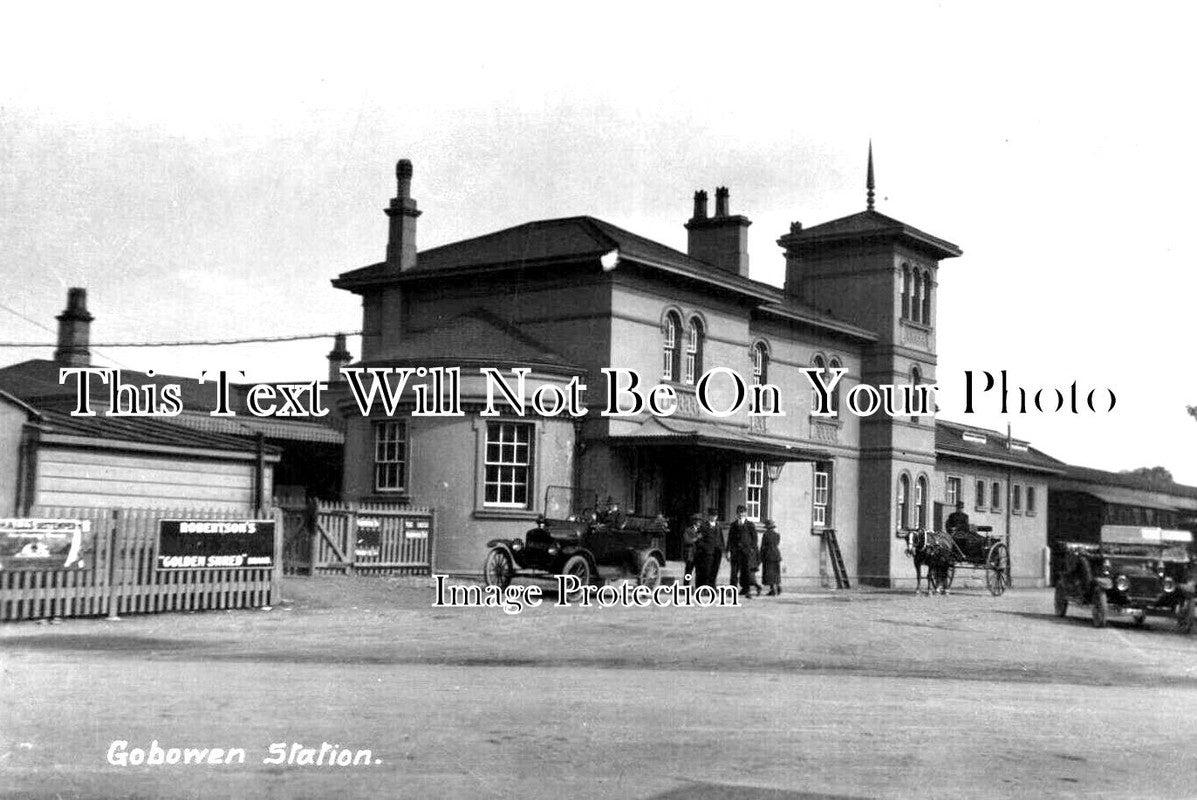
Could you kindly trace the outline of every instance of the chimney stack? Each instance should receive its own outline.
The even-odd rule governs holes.
[[[749,276],[749,259],[747,245],[747,228],[752,224],[745,216],[730,215],[728,187],[717,187],[715,195],[715,217],[707,217],[707,194],[703,189],[695,193],[694,216],[685,226],[688,232],[688,254],[692,257],[710,264],[716,267],[745,277]]]
[[[339,370],[347,366],[352,362],[352,356],[346,346],[346,335],[338,332],[335,336],[333,349],[327,354],[328,364],[328,382],[330,386],[344,381],[344,377]]]
[[[415,200],[411,198],[411,180],[413,173],[412,163],[405,158],[397,163],[396,171],[397,183],[397,194],[385,211],[390,221],[386,260],[387,272],[401,272],[409,270],[416,265],[416,219],[420,214]]]
[[[86,289],[76,287],[68,289],[67,305],[63,312],[56,317],[59,323],[57,348],[53,357],[58,365],[66,367],[90,367],[90,324],[94,318],[87,310]]]

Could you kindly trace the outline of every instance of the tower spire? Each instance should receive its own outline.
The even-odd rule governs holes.
[[[875,187],[872,145],[870,138],[868,152],[867,179],[866,185],[867,187],[867,210],[874,210],[874,191]]]

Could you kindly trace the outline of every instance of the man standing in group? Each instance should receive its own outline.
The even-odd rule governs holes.
[[[705,585],[714,588],[717,574],[722,560],[722,555],[725,545],[722,531],[718,524],[718,510],[710,507],[707,512],[707,519],[701,524],[696,550],[696,571],[699,573],[695,582],[697,586]]]
[[[754,584],[753,569],[757,548],[756,530],[753,522],[747,519],[745,505],[739,505],[736,510],[737,518],[730,525],[728,535],[729,560],[734,566],[729,582],[734,585],[739,584],[741,597],[749,597]]]

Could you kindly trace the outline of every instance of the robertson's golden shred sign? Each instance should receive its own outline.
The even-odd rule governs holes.
[[[158,550],[156,562],[158,570],[258,568],[271,568],[274,562],[275,523],[271,520],[160,520]]]

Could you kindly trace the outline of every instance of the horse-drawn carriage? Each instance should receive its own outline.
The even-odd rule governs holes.
[[[665,562],[664,545],[668,524],[664,517],[644,517],[625,514],[609,500],[600,508],[593,493],[579,505],[579,493],[569,487],[552,486],[546,489],[545,515],[522,538],[490,540],[483,570],[485,584],[505,588],[515,576],[538,577],[573,575],[582,587],[614,578],[629,578],[652,587],[658,585]]]
[[[992,527],[971,525],[966,529],[959,529],[951,532],[928,530],[920,528],[898,530],[896,537],[906,541],[906,554],[913,559],[916,572],[916,593],[920,590],[923,566],[927,567],[928,592],[945,593],[951,587],[957,568],[984,571],[986,587],[993,596],[1000,596],[1011,584],[1009,548],[1003,538],[992,535]]]

